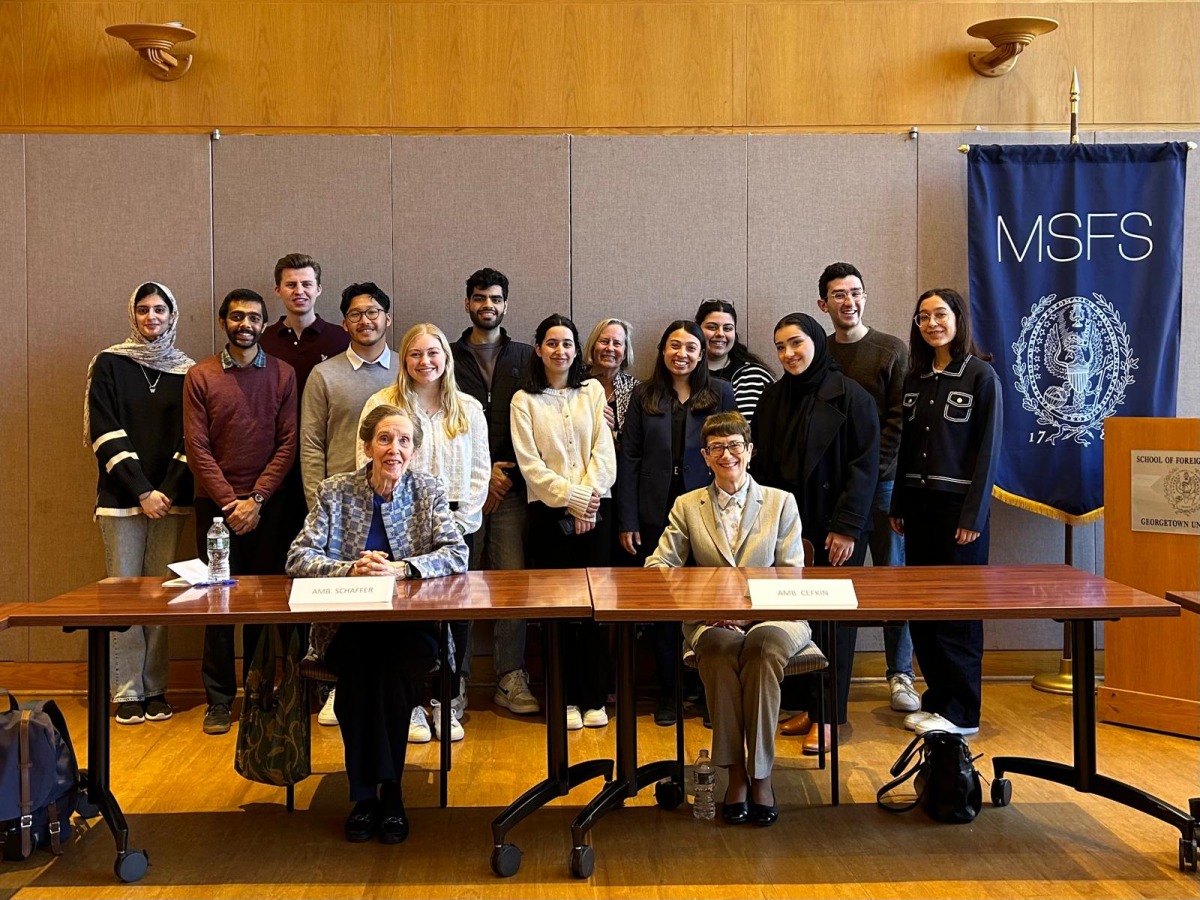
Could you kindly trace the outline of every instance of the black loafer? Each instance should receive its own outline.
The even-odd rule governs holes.
[[[346,838],[349,842],[360,843],[369,841],[375,833],[377,822],[377,810],[374,804],[360,803],[355,805],[346,821],[344,829]]]
[[[724,802],[722,809],[722,817],[725,822],[730,825],[737,825],[747,822],[749,818],[749,805],[747,801],[742,801],[735,803]]]
[[[749,803],[748,818],[754,824],[761,827],[768,827],[774,824],[778,818],[778,805],[773,796],[773,803],[769,806],[763,805],[751,802]]]
[[[400,814],[386,816],[381,819],[379,825],[379,839],[382,844],[398,844],[404,842],[409,835],[410,827],[406,816],[402,809]]]

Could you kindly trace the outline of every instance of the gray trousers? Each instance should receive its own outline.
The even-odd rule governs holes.
[[[188,516],[168,515],[154,521],[143,514],[131,516],[98,516],[97,520],[105,548],[106,573],[110,577],[128,577],[149,576],[167,578],[171,575],[166,564],[179,560],[178,541]],[[112,682],[112,700],[117,703],[144,700],[148,697],[164,694],[167,687],[169,660],[166,627],[134,625],[125,631],[110,633],[110,670]]]
[[[775,758],[775,738],[780,700],[780,686],[787,661],[811,641],[811,629],[806,621],[770,621],[754,625],[744,634],[725,628],[711,627],[702,631],[694,642],[698,668],[704,685],[713,728],[712,762],[722,768],[743,763],[750,778],[761,779],[770,776]]]
[[[495,511],[483,517],[482,526],[474,535],[470,566],[471,570],[519,570],[527,567],[525,547],[528,527],[528,502],[525,490],[514,488],[503,499]],[[494,622],[493,665],[497,681],[508,672],[525,667],[527,621],[520,619],[499,619]]]

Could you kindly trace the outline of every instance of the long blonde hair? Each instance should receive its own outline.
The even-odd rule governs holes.
[[[415,411],[419,405],[413,383],[407,369],[407,353],[416,339],[423,335],[432,335],[438,342],[445,357],[445,369],[439,381],[439,406],[444,415],[444,428],[447,438],[452,439],[469,431],[469,422],[464,404],[458,392],[454,369],[454,360],[447,337],[437,326],[431,323],[418,323],[410,328],[402,337],[399,348],[399,365],[397,369],[397,382],[389,389],[385,401],[406,411]]]

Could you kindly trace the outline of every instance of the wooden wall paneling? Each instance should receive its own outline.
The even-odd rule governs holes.
[[[0,373],[0,455],[4,462],[4,477],[0,479],[0,582],[5,588],[0,594],[0,603],[25,602],[28,598],[29,451],[27,431],[29,419],[28,384],[26,261],[24,138],[20,135],[0,135],[0,271],[5,273],[4,314],[0,319],[0,340],[6,348],[6,362]],[[28,629],[0,630],[0,660],[25,660],[28,656]]]
[[[1090,4],[1046,3],[1025,4],[856,2],[749,4],[746,45],[747,125],[891,125],[971,123],[1048,124],[1064,121],[1072,67],[1078,65],[1082,82],[1091,83],[1092,20]],[[980,77],[969,68],[967,53],[989,46],[967,35],[966,28],[977,22],[1002,15],[1044,15],[1060,20],[1060,29],[1039,39],[1011,72],[1000,80]],[[1081,121],[1090,121],[1093,98],[1084,92],[1081,102]]]
[[[393,45],[398,48],[393,57],[394,125],[418,127],[644,127],[732,125],[732,69],[735,10],[731,4],[588,3],[448,4],[403,3],[393,6]]]
[[[1194,123],[1200,120],[1200,17],[1195,2],[1171,3],[1113,3],[1094,3],[1093,12],[1095,19],[1094,82],[1089,88],[1094,95],[1095,122],[1099,124],[1148,123]]]
[[[160,280],[173,290],[180,304],[180,347],[197,359],[212,352],[210,173],[208,139],[203,136],[104,136],[32,135],[26,138],[26,177],[29,295],[55,313],[52,327],[29,330],[29,392],[39,398],[37,415],[29,417],[29,458],[44,461],[30,469],[30,599],[41,600],[104,575],[102,544],[91,514],[96,482],[96,460],[82,440],[83,390],[88,361],[98,351],[125,338],[129,332],[127,301],[134,287],[148,279]],[[64,652],[82,653],[82,637],[65,638],[42,628],[31,633],[31,659],[61,659]]]
[[[0,91],[0,128],[18,129],[23,122],[23,105],[20,87],[22,80],[22,7],[17,3],[0,4],[0,84],[5,85],[4,90]]]
[[[1183,295],[1179,384],[1177,395],[1177,415],[1181,417],[1200,417],[1200,353],[1195,352],[1200,346],[1200,153],[1191,150],[1188,154],[1183,241]],[[1122,143],[1126,142],[1149,143],[1169,141],[1191,141],[1200,143],[1200,131],[1186,132],[1101,132],[1096,135],[1097,143]]]
[[[24,101],[28,126],[215,126],[238,125],[351,127],[387,125],[390,106],[390,51],[389,6],[375,3],[240,3],[26,2],[25,7]],[[103,33],[106,26],[131,21],[182,21],[199,36],[179,49],[194,54],[192,70],[178,82],[163,83],[151,78],[128,45]]]
[[[732,300],[744,311],[746,298],[746,140],[745,136],[711,137],[588,137],[572,139],[571,234],[575,318],[584,338],[598,319],[609,316],[625,318],[634,326],[635,372],[644,379],[652,371],[656,347],[663,329],[674,319],[693,317],[701,298],[720,297]]]
[[[321,264],[323,292],[316,305],[323,319],[341,324],[340,295],[343,288],[353,282],[374,281],[391,294],[391,196],[390,145],[387,136],[228,136],[213,144],[214,300],[217,304],[232,288],[249,287],[266,297],[271,322],[285,314],[282,302],[274,293],[273,269],[278,258],[292,252],[308,253]]]
[[[463,305],[466,277],[484,266],[501,270],[510,280],[509,306],[504,325],[512,338],[531,343],[536,324],[553,312],[571,313],[570,206],[570,147],[566,136],[410,137],[392,137],[394,198],[393,214],[396,341],[414,323],[427,320],[438,325],[453,340],[470,324]]]

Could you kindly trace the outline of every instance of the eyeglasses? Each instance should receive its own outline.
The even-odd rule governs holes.
[[[850,298],[857,301],[865,297],[865,290],[861,289],[853,289],[849,291],[840,290],[830,293],[826,299],[839,303],[843,303]]]
[[[360,322],[364,317],[374,323],[385,311],[378,307],[373,307],[365,310],[355,310],[347,313],[345,317],[347,321],[356,324]]]
[[[708,445],[704,450],[705,454],[713,458],[721,458],[727,450],[734,458],[740,458],[745,451],[747,444],[743,441],[732,441],[727,443],[716,443]]]
[[[924,312],[918,314],[913,317],[914,323],[919,327],[924,327],[930,324],[931,321],[939,325],[945,325],[951,318],[953,314],[949,310],[939,309],[932,313]]]

